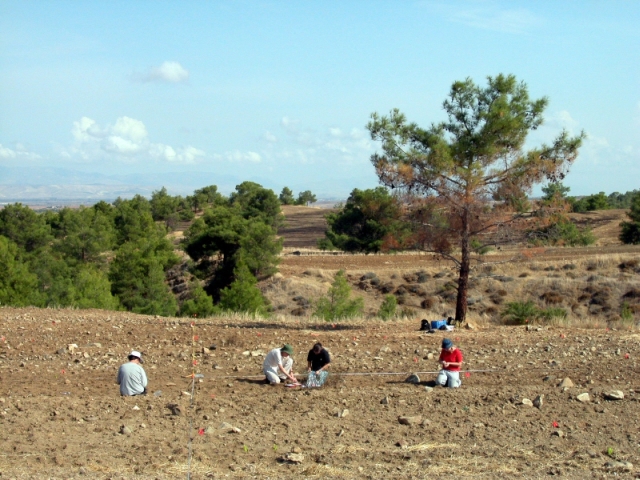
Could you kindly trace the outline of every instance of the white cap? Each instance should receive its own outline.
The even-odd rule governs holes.
[[[139,359],[140,363],[143,363],[143,361],[141,353],[137,351],[132,351],[129,355],[129,357],[136,357]]]

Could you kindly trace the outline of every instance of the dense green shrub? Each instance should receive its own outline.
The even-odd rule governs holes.
[[[181,305],[180,312],[180,316],[195,317],[202,318],[212,316],[217,310],[214,305],[212,297],[209,296],[202,287],[198,285],[198,286],[194,288],[191,294],[191,298],[187,300]]]
[[[364,307],[364,300],[360,297],[350,300],[351,290],[344,271],[340,270],[336,275],[327,295],[322,297],[318,300],[314,314],[319,317],[327,321],[337,320],[351,318],[362,314]]]
[[[539,314],[539,310],[531,300],[526,302],[511,302],[507,303],[505,308],[502,313],[502,318],[510,323],[517,324],[524,324],[538,318]]]
[[[378,312],[378,317],[384,320],[388,320],[396,316],[397,302],[396,297],[390,294],[385,296],[383,301]]]
[[[39,306],[43,303],[37,287],[38,281],[37,276],[30,272],[27,265],[21,260],[19,249],[17,245],[6,237],[0,236],[0,305],[25,306]]]
[[[244,312],[252,314],[263,315],[267,313],[268,307],[263,296],[257,286],[257,280],[251,273],[246,265],[240,263],[234,271],[234,280],[231,285],[220,292],[220,301],[219,306],[222,310],[238,312]]]
[[[325,233],[325,239],[318,242],[318,247],[326,250],[339,249],[344,251],[369,253],[378,252],[383,248],[386,238],[393,236],[400,236],[399,232],[408,227],[401,220],[401,209],[398,200],[390,194],[386,188],[378,187],[374,189],[362,190],[354,189],[345,204],[338,212],[327,214],[327,229]]]
[[[502,318],[510,323],[517,324],[524,324],[532,322],[536,320],[551,321],[555,319],[566,319],[568,314],[565,309],[558,307],[550,307],[543,309],[538,308],[531,300],[526,302],[513,302],[507,303],[505,308],[502,313]]]
[[[595,243],[596,239],[591,230],[587,228],[580,230],[576,225],[566,218],[562,218],[543,229],[530,232],[529,237],[529,242],[538,245],[561,245],[574,247],[575,246],[587,246]]]
[[[623,243],[630,244],[640,244],[640,192],[639,192],[633,196],[631,203],[630,210],[627,215],[631,221],[621,223],[622,231],[621,229],[620,239]]]

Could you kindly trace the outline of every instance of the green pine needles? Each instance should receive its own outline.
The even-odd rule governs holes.
[[[364,309],[364,301],[361,297],[350,299],[351,293],[351,289],[349,285],[344,271],[340,270],[336,275],[333,283],[326,296],[320,298],[316,306],[315,315],[327,321],[348,319],[362,314]]]

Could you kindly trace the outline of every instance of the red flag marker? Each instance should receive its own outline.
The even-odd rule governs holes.
[[[198,431],[198,433],[200,436],[204,435],[205,430],[204,428],[200,428]]]
[[[471,376],[470,372],[465,372],[465,377],[468,378]]]
[[[197,365],[197,360],[193,360],[193,364],[194,366]]]
[[[414,357],[413,360],[416,364],[418,361],[417,357]]]
[[[261,336],[263,334],[258,332],[257,335],[257,336]]]
[[[629,359],[630,358],[630,354],[628,353],[627,352],[624,356],[625,359]]]
[[[556,422],[554,421],[552,425],[553,425],[554,428],[558,428],[559,426],[558,422]]]
[[[336,329],[334,328],[336,328],[336,324],[332,324],[332,328]]]
[[[65,370],[63,368],[61,371],[61,374],[65,374]]]
[[[194,341],[198,341],[199,340],[199,336],[197,335],[194,336]]]
[[[566,338],[566,335],[564,334],[560,334],[560,338]]]

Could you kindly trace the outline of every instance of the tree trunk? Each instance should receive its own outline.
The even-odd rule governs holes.
[[[455,318],[456,322],[463,322],[466,320],[467,308],[467,300],[468,282],[470,270],[470,249],[469,226],[469,212],[466,208],[462,214],[461,251],[461,260],[458,284],[458,289]]]

